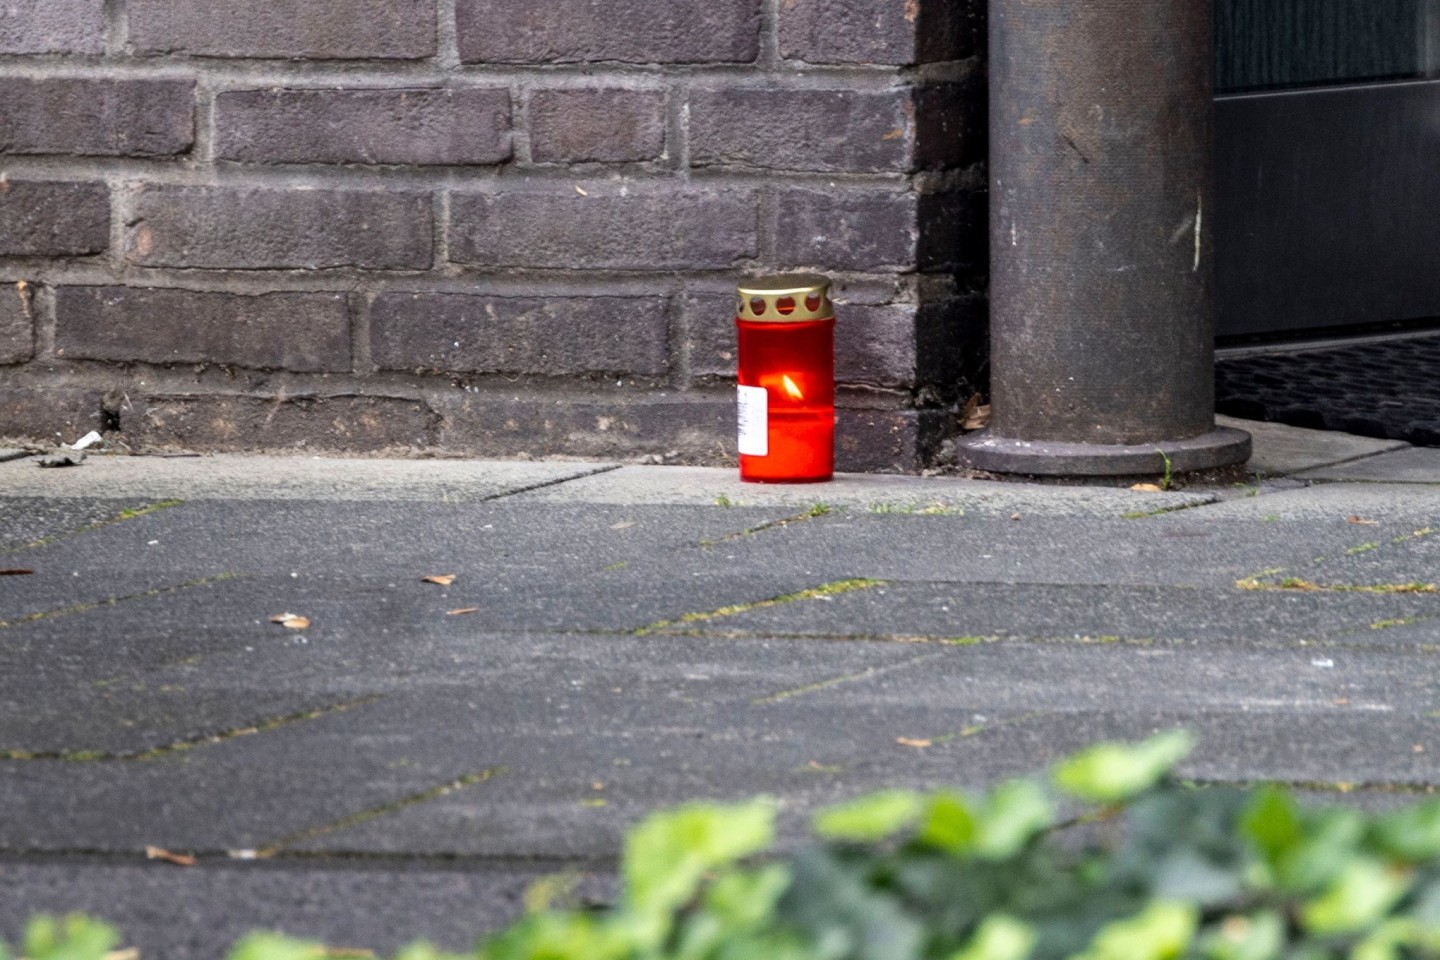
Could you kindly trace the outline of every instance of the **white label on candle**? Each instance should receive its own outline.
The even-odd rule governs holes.
[[[768,456],[768,396],[766,388],[740,385],[738,389],[738,453],[751,456]]]

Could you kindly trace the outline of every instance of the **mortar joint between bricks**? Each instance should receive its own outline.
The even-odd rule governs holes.
[[[461,67],[461,59],[459,51],[458,29],[456,0],[437,0],[437,50],[434,61],[438,68],[448,73],[452,73]]]
[[[666,98],[666,140],[665,149],[671,156],[674,168],[678,173],[682,182],[688,183],[691,174],[689,134],[690,120],[690,102],[691,90],[690,85],[684,83],[675,85]]]
[[[126,0],[103,0],[102,12],[105,38],[105,52],[108,57],[127,56],[130,52],[128,14]]]
[[[760,17],[760,49],[757,65],[764,67],[774,69],[784,64],[780,51],[779,34],[780,8],[781,0],[763,0]]]

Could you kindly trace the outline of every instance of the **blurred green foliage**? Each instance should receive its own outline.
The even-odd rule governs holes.
[[[816,814],[813,841],[788,858],[774,857],[776,807],[764,799],[735,806],[693,804],[651,816],[628,835],[618,902],[601,910],[553,908],[536,896],[529,914],[470,953],[456,956],[419,943],[401,952],[395,960],[1420,960],[1440,957],[1440,801],[1372,816],[1350,808],[1302,806],[1282,788],[1228,789],[1188,787],[1172,775],[1192,741],[1174,731],[1135,745],[1101,744],[1061,762],[1046,777],[1008,781],[983,794],[891,790],[849,801]],[[34,919],[20,951],[27,960],[104,960],[119,938],[102,922],[77,917]],[[323,945],[257,933],[236,945],[230,960],[324,960]],[[16,957],[0,943],[0,960]]]

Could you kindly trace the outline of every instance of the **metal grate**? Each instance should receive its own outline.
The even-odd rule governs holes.
[[[1368,342],[1292,352],[1219,358],[1216,369],[1217,411],[1226,415],[1405,441],[1424,446],[1440,446],[1440,334],[1429,336]]]

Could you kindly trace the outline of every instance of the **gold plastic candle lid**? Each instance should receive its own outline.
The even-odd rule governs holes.
[[[834,307],[829,295],[830,281],[824,277],[812,275],[765,276],[748,280],[738,286],[739,303],[738,312],[739,319],[755,322],[783,322],[788,323],[829,319],[834,317]]]

